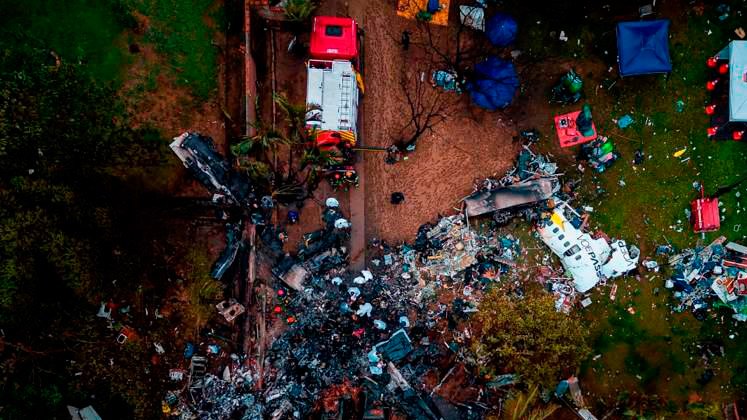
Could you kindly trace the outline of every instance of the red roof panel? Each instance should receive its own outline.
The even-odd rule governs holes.
[[[339,59],[352,61],[357,57],[358,53],[357,24],[353,19],[341,17],[317,16],[314,17],[310,43],[310,51],[312,58],[316,59],[331,60]]]
[[[717,198],[701,198],[691,202],[691,221],[695,233],[717,231],[720,227],[720,216]]]

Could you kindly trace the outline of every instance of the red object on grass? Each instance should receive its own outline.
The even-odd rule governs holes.
[[[571,113],[555,116],[554,119],[556,132],[560,142],[560,146],[564,148],[570,147],[589,142],[597,138],[597,132],[594,124],[592,121],[592,126],[593,134],[590,136],[583,136],[582,133],[577,130],[576,123],[576,119],[581,111],[576,111]]]
[[[310,43],[310,53],[312,58],[324,60],[334,60],[336,59],[353,61],[358,55],[358,49],[357,26],[356,21],[350,18],[323,16],[315,16],[313,22]]]
[[[720,227],[720,217],[718,203],[718,198],[702,197],[691,202],[691,223],[695,233],[708,232],[717,231]]]
[[[717,131],[717,127],[710,127],[708,128],[707,129],[707,135],[710,137],[716,136],[715,135]]]

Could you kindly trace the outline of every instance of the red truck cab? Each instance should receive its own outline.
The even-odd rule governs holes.
[[[357,69],[358,66],[358,55],[359,51],[358,34],[358,30],[356,22],[350,18],[325,16],[316,16],[313,20],[310,43],[310,54],[313,59],[322,60],[342,60],[351,61]]]

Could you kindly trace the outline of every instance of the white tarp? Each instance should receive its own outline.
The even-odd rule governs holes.
[[[484,8],[480,7],[476,7],[464,5],[459,6],[460,12],[460,17],[461,23],[465,26],[481,31],[485,32],[485,19]]]
[[[716,55],[720,59],[729,59],[729,120],[737,122],[747,122],[747,41],[732,41]]]

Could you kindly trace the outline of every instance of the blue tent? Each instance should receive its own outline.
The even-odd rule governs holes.
[[[474,79],[467,84],[467,88],[474,103],[482,108],[493,111],[504,108],[511,103],[519,85],[519,81],[514,66],[511,62],[492,56],[476,65]]]
[[[429,13],[434,13],[439,11],[441,6],[440,7],[440,2],[437,0],[428,0],[426,11]]]
[[[617,27],[618,54],[620,75],[625,76],[659,73],[670,73],[672,68],[668,44],[668,29],[670,24],[670,20],[655,20],[651,21],[621,22]]]
[[[510,44],[515,40],[518,27],[517,22],[510,15],[503,13],[498,13],[487,21],[486,28],[486,35],[492,44],[499,47],[504,47]]]

